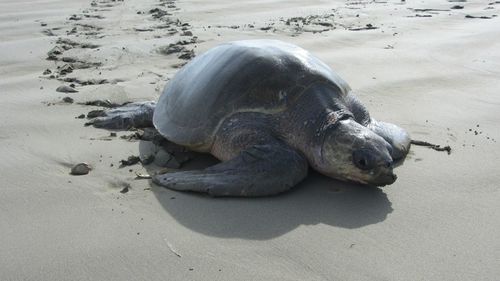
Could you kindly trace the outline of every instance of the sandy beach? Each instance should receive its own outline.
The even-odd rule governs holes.
[[[500,273],[500,130],[500,2],[479,0],[401,1],[333,1],[125,0],[23,1],[3,0],[0,6],[0,280],[427,280],[498,280]],[[186,62],[214,46],[227,41],[259,38],[278,39],[303,47],[328,64],[350,85],[375,118],[402,126],[415,139],[451,147],[451,154],[413,145],[405,164],[395,170],[399,179],[389,187],[377,188],[334,180],[313,172],[290,192],[270,198],[218,198],[172,191],[135,177],[156,169],[139,163],[124,167],[119,161],[152,149],[149,142],[136,140],[130,130],[115,133],[85,125],[89,111],[105,109],[110,104],[158,99],[164,86]],[[69,175],[72,166],[81,162],[89,163],[93,170],[82,176]],[[199,155],[185,167],[203,167],[216,162],[215,158]]]

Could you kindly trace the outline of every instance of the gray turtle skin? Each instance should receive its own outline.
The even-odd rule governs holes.
[[[297,46],[274,40],[249,40],[232,42],[218,46],[197,57],[181,69],[167,85],[157,103],[151,102],[134,103],[108,111],[107,116],[96,118],[93,122],[93,126],[111,129],[154,126],[167,140],[195,151],[210,153],[223,162],[202,170],[167,173],[153,176],[153,182],[174,190],[202,192],[215,196],[264,196],[282,193],[306,178],[309,166],[328,177],[378,186],[392,184],[396,179],[392,168],[404,161],[410,146],[410,137],[404,130],[395,125],[374,120],[365,108],[353,94],[349,86],[325,64],[305,50]]]

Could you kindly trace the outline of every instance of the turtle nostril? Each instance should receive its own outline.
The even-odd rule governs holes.
[[[391,161],[387,161],[385,165],[387,168],[391,168],[393,166],[393,162]]]

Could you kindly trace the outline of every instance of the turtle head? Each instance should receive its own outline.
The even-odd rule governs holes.
[[[323,136],[316,151],[316,155],[315,168],[322,173],[333,178],[358,182],[360,183],[381,186],[388,185],[394,183],[397,177],[393,173],[393,160],[391,156],[392,150],[391,145],[380,136],[369,129],[356,122],[351,118],[346,118],[336,122],[326,128],[323,132]]]

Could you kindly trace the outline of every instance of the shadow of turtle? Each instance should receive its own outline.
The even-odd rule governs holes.
[[[352,229],[361,227],[383,221],[392,210],[391,204],[384,192],[379,188],[338,181],[321,175],[311,170],[308,176],[305,180],[288,192],[273,197],[255,198],[216,198],[194,193],[173,191],[151,183],[153,192],[165,210],[182,225],[194,231],[216,237],[262,240],[271,239],[282,235],[302,225],[311,225],[322,224],[338,227]],[[209,166],[219,162],[210,155],[197,154],[195,158],[184,165],[183,169],[197,169]],[[141,140],[140,153],[147,153],[149,144]],[[145,166],[149,173],[153,173],[153,167]]]

